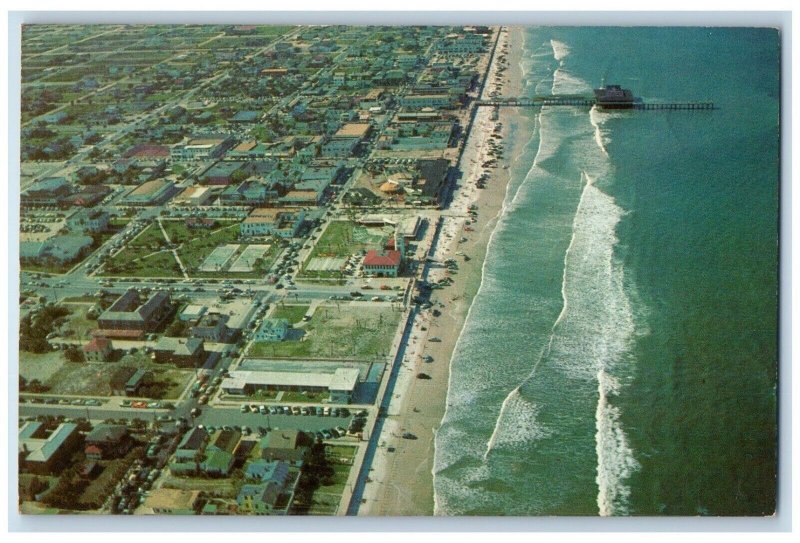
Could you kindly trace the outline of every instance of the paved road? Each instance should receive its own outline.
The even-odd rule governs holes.
[[[268,427],[286,429],[297,429],[305,431],[319,431],[339,426],[347,428],[353,415],[347,417],[287,415],[265,415],[250,413],[242,413],[237,408],[213,408],[205,407],[199,417],[193,418],[189,416],[190,405],[186,404],[167,414],[175,418],[184,416],[195,424],[203,424],[209,426],[247,426],[255,431],[260,427]],[[56,416],[62,415],[68,418],[88,418],[92,420],[121,419],[133,420],[138,418],[150,422],[156,421],[157,417],[165,415],[165,410],[128,410],[98,407],[29,404],[20,404],[19,409],[19,417],[34,417],[42,415]]]

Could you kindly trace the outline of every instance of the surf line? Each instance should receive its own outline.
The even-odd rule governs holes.
[[[494,449],[499,432],[501,423],[511,401],[519,395],[520,388],[534,376],[539,365],[551,352],[557,328],[565,317],[568,309],[568,302],[566,290],[568,260],[576,240],[577,222],[589,187],[593,185],[594,180],[583,170],[580,177],[584,185],[573,221],[571,240],[564,257],[564,268],[562,278],[561,294],[562,298],[562,309],[552,327],[548,342],[545,348],[534,365],[530,374],[514,389],[509,393],[503,402],[492,434],[487,443],[487,447],[482,460],[487,463],[490,452]]]

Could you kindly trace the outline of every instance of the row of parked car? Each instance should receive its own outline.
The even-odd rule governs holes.
[[[19,402],[24,403],[28,402],[35,404],[62,405],[85,406],[101,406],[105,402],[95,399],[85,399],[77,398],[73,399],[61,398],[46,398],[32,397],[30,398],[20,397]]]
[[[275,415],[281,414],[286,415],[297,415],[308,416],[312,415],[321,416],[348,417],[351,415],[350,411],[346,408],[314,406],[275,406],[257,405],[253,404],[249,405],[241,405],[240,411],[243,413],[255,413]]]

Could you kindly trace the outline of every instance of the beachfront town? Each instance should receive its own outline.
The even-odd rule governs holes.
[[[503,27],[443,27],[30,25],[23,28],[21,129],[19,397],[19,502],[22,513],[309,515],[365,514],[375,460],[429,438],[397,426],[387,447],[384,426],[409,379],[397,380],[402,365],[416,387],[447,388],[430,368],[450,363],[431,356],[428,346],[454,341],[458,332],[434,328],[451,300],[442,296],[471,256],[459,248],[479,221],[479,205],[452,206],[458,190],[478,196],[499,168],[504,146],[497,114],[474,103],[483,95],[501,93],[507,52]],[[478,115],[482,115],[481,153],[467,168],[462,164]]]

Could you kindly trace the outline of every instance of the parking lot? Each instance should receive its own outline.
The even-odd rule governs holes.
[[[248,412],[243,414],[238,408],[222,408],[216,407],[212,409],[204,409],[201,415],[195,419],[193,423],[216,427],[225,426],[246,426],[255,432],[260,427],[278,429],[295,429],[315,432],[338,427],[347,429],[353,417],[353,411],[346,417],[339,416],[293,415],[273,415]]]

